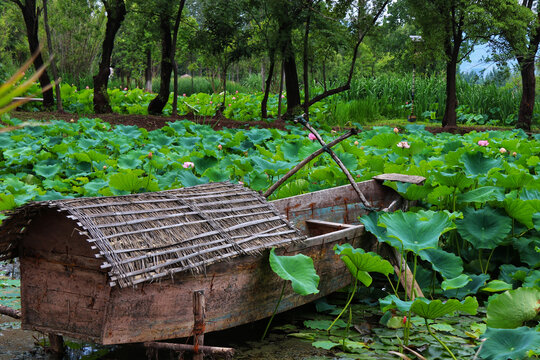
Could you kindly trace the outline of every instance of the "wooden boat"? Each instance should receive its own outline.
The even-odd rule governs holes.
[[[360,203],[351,185],[343,186],[268,202],[261,195],[239,185],[220,183],[168,191],[124,196],[63,200],[33,203],[13,211],[0,227],[0,260],[19,256],[21,269],[22,328],[63,335],[102,344],[134,343],[192,336],[194,327],[193,310],[193,293],[202,290],[206,299],[204,331],[209,332],[230,328],[271,316],[284,282],[269,269],[268,248],[277,247],[276,253],[283,255],[302,253],[313,258],[320,281],[318,294],[304,296],[296,295],[288,284],[278,312],[282,312],[315,300],[348,285],[352,277],[332,249],[336,244],[349,243],[356,247],[368,246],[370,240],[357,218],[369,211]],[[383,175],[357,184],[374,208],[392,210],[403,205],[402,197],[390,188],[381,184],[385,180],[420,183],[424,178],[399,175]]]

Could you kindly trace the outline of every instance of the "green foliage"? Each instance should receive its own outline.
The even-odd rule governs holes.
[[[292,288],[297,293],[301,295],[307,295],[317,293],[319,292],[318,288],[319,278],[314,268],[312,259],[302,254],[298,254],[293,256],[279,256],[275,254],[274,248],[271,249],[269,259],[272,270],[282,279],[291,281]]]
[[[526,322],[537,318],[540,311],[540,287],[535,288],[519,288],[515,290],[510,290],[503,293],[490,300],[487,307],[487,325],[492,328],[514,329],[522,325]]]
[[[502,329],[488,328],[483,337],[485,340],[479,354],[482,358],[490,360],[504,360],[513,359],[517,360],[526,358],[528,353],[531,352],[538,354],[540,346],[540,332],[527,327],[521,327],[513,329]]]

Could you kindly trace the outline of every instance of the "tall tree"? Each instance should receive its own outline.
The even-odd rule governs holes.
[[[38,32],[39,18],[41,10],[36,4],[36,0],[25,0],[24,3],[19,0],[9,0],[18,6],[22,13],[26,28],[27,38],[31,55],[37,52],[39,48],[39,41]],[[54,105],[54,98],[52,88],[50,88],[51,81],[47,72],[43,71],[39,79],[42,89],[49,88],[43,92],[43,105],[47,108],[52,108]],[[37,71],[44,63],[41,54],[38,54],[34,61],[34,66]]]
[[[515,57],[518,63],[522,81],[522,95],[519,107],[518,119],[516,127],[530,132],[535,102],[536,78],[535,73],[536,55],[538,51],[540,40],[540,12],[538,0],[487,0],[487,6],[494,19],[494,26],[499,30],[500,36],[491,38],[491,43],[494,49],[506,61],[510,56]]]
[[[435,53],[439,52],[444,56],[446,67],[446,105],[441,126],[448,128],[455,128],[457,124],[456,108],[458,103],[456,88],[457,65],[471,52],[473,46],[480,41],[485,41],[491,36],[490,19],[486,10],[481,1],[453,0],[407,0],[410,10],[415,22],[420,28],[425,46],[432,49]]]
[[[98,73],[93,77],[94,87],[94,96],[93,101],[95,113],[108,113],[112,112],[107,91],[110,72],[111,57],[114,45],[114,39],[126,15],[126,8],[123,0],[103,0],[107,15],[107,20],[105,34],[102,46],[101,60]]]
[[[221,111],[225,107],[227,94],[226,85],[227,75],[229,67],[232,63],[247,55],[250,51],[250,47],[248,43],[248,33],[245,14],[244,13],[244,1],[238,0],[233,2],[226,0],[204,0],[202,3],[202,13],[203,19],[201,23],[201,27],[196,39],[202,52],[206,55],[208,60],[215,63],[219,68],[223,92],[223,100],[221,106]]]
[[[51,68],[54,80],[55,80],[55,85],[57,110],[62,113],[63,111],[61,94],[57,72],[56,63],[55,59],[51,59]],[[48,50],[50,55],[53,55],[52,43],[52,39],[48,21],[48,13],[47,0],[43,0],[44,25],[46,31],[47,39]]]

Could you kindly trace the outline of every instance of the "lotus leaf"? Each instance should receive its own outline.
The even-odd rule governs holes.
[[[488,327],[486,332],[482,338],[486,339],[483,344],[479,354],[483,359],[492,360],[524,359],[529,350],[540,347],[540,332],[539,332],[527,327],[521,327],[513,329],[497,329]]]
[[[400,240],[405,250],[409,250],[418,253],[422,250],[430,248],[438,248],[439,237],[445,232],[451,229],[452,223],[446,213],[440,212],[427,212],[423,213],[401,212],[396,212],[391,214],[385,213],[380,216],[380,223],[387,227],[387,235]]]
[[[342,246],[338,245],[334,248],[337,255],[339,255],[344,262],[351,273],[354,276],[366,286],[371,286],[372,279],[368,272],[376,272],[388,275],[394,272],[392,265],[388,261],[383,259],[378,255],[374,253],[367,253],[362,249],[358,248],[358,249],[353,248],[349,243]]]
[[[393,295],[389,295],[385,297],[380,299],[379,300],[380,307],[382,312],[385,312],[391,309],[396,309],[396,308],[401,311],[404,312],[408,311],[413,303],[413,301],[404,301],[400,300],[397,296]]]
[[[475,249],[492,249],[502,243],[510,232],[512,228],[512,223],[511,219],[501,214],[496,210],[487,206],[478,210],[471,208],[467,208],[463,211],[464,217],[462,220],[457,220],[456,223],[459,234],[470,243]]]
[[[430,300],[423,298],[419,298],[415,299],[411,306],[410,310],[425,319],[430,319],[432,320],[457,311],[465,312],[471,315],[477,314],[478,302],[475,297],[467,297],[462,302],[455,299],[450,299],[443,303],[441,300]]]
[[[285,280],[290,280],[293,290],[300,295],[305,295],[314,294],[320,292],[317,288],[319,281],[319,277],[315,271],[312,259],[302,254],[298,254],[293,256],[279,256],[275,254],[275,249],[271,248],[269,260],[272,270],[280,277]]]
[[[540,289],[532,288],[517,288],[519,289],[507,291],[490,300],[487,307],[487,326],[494,328],[500,328],[509,329],[519,327],[526,321],[534,319],[538,314],[540,310]]]
[[[533,223],[533,217],[538,218],[537,213],[540,213],[540,200],[527,200],[506,198],[504,201],[504,207],[509,216],[517,220],[521,223],[525,225],[529,228],[538,227],[540,225]]]
[[[441,285],[441,288],[444,290],[460,289],[467,285],[472,280],[469,276],[465,274],[462,274],[458,276],[451,279],[444,280]]]
[[[464,203],[474,202],[477,203],[484,203],[490,201],[504,201],[504,188],[500,187],[492,186],[485,186],[467,192],[459,195],[458,197],[458,201]]]
[[[443,171],[434,172],[435,180],[438,184],[456,188],[463,189],[471,187],[475,182],[471,179],[466,177],[466,175],[461,172],[448,173]]]
[[[472,294],[476,294],[481,287],[484,286],[485,282],[491,277],[487,274],[483,274],[477,275],[467,274],[471,279],[471,281],[461,288],[444,291],[443,295],[447,297],[455,297],[459,299],[463,299],[467,295]]]
[[[462,273],[463,269],[463,263],[460,257],[457,256],[452,253],[447,252],[439,248],[434,248],[430,249],[426,249],[419,252],[418,255],[424,260],[429,262],[432,266],[433,270],[437,271],[445,278],[454,278],[458,276]]]
[[[482,153],[478,151],[479,152],[467,153],[463,154],[460,159],[464,166],[464,170],[467,175],[473,176],[477,176],[487,174],[489,170],[500,167],[503,162],[499,159],[488,158],[484,157]]]
[[[481,289],[482,291],[491,292],[500,292],[510,290],[512,289],[512,285],[503,281],[499,280],[493,280],[486,284],[486,286]]]

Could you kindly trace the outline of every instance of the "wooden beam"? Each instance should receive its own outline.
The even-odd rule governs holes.
[[[193,292],[193,302],[194,324],[193,333],[194,351],[193,360],[203,360],[205,354],[199,348],[204,345],[205,319],[205,301],[204,290],[198,290]]]
[[[158,342],[145,342],[143,346],[156,349],[166,349],[180,352],[181,351],[187,351],[194,352],[194,346],[187,344],[170,343]],[[203,353],[211,354],[215,355],[222,354],[232,356],[235,351],[233,348],[220,347],[204,346],[199,346],[199,351]]]

